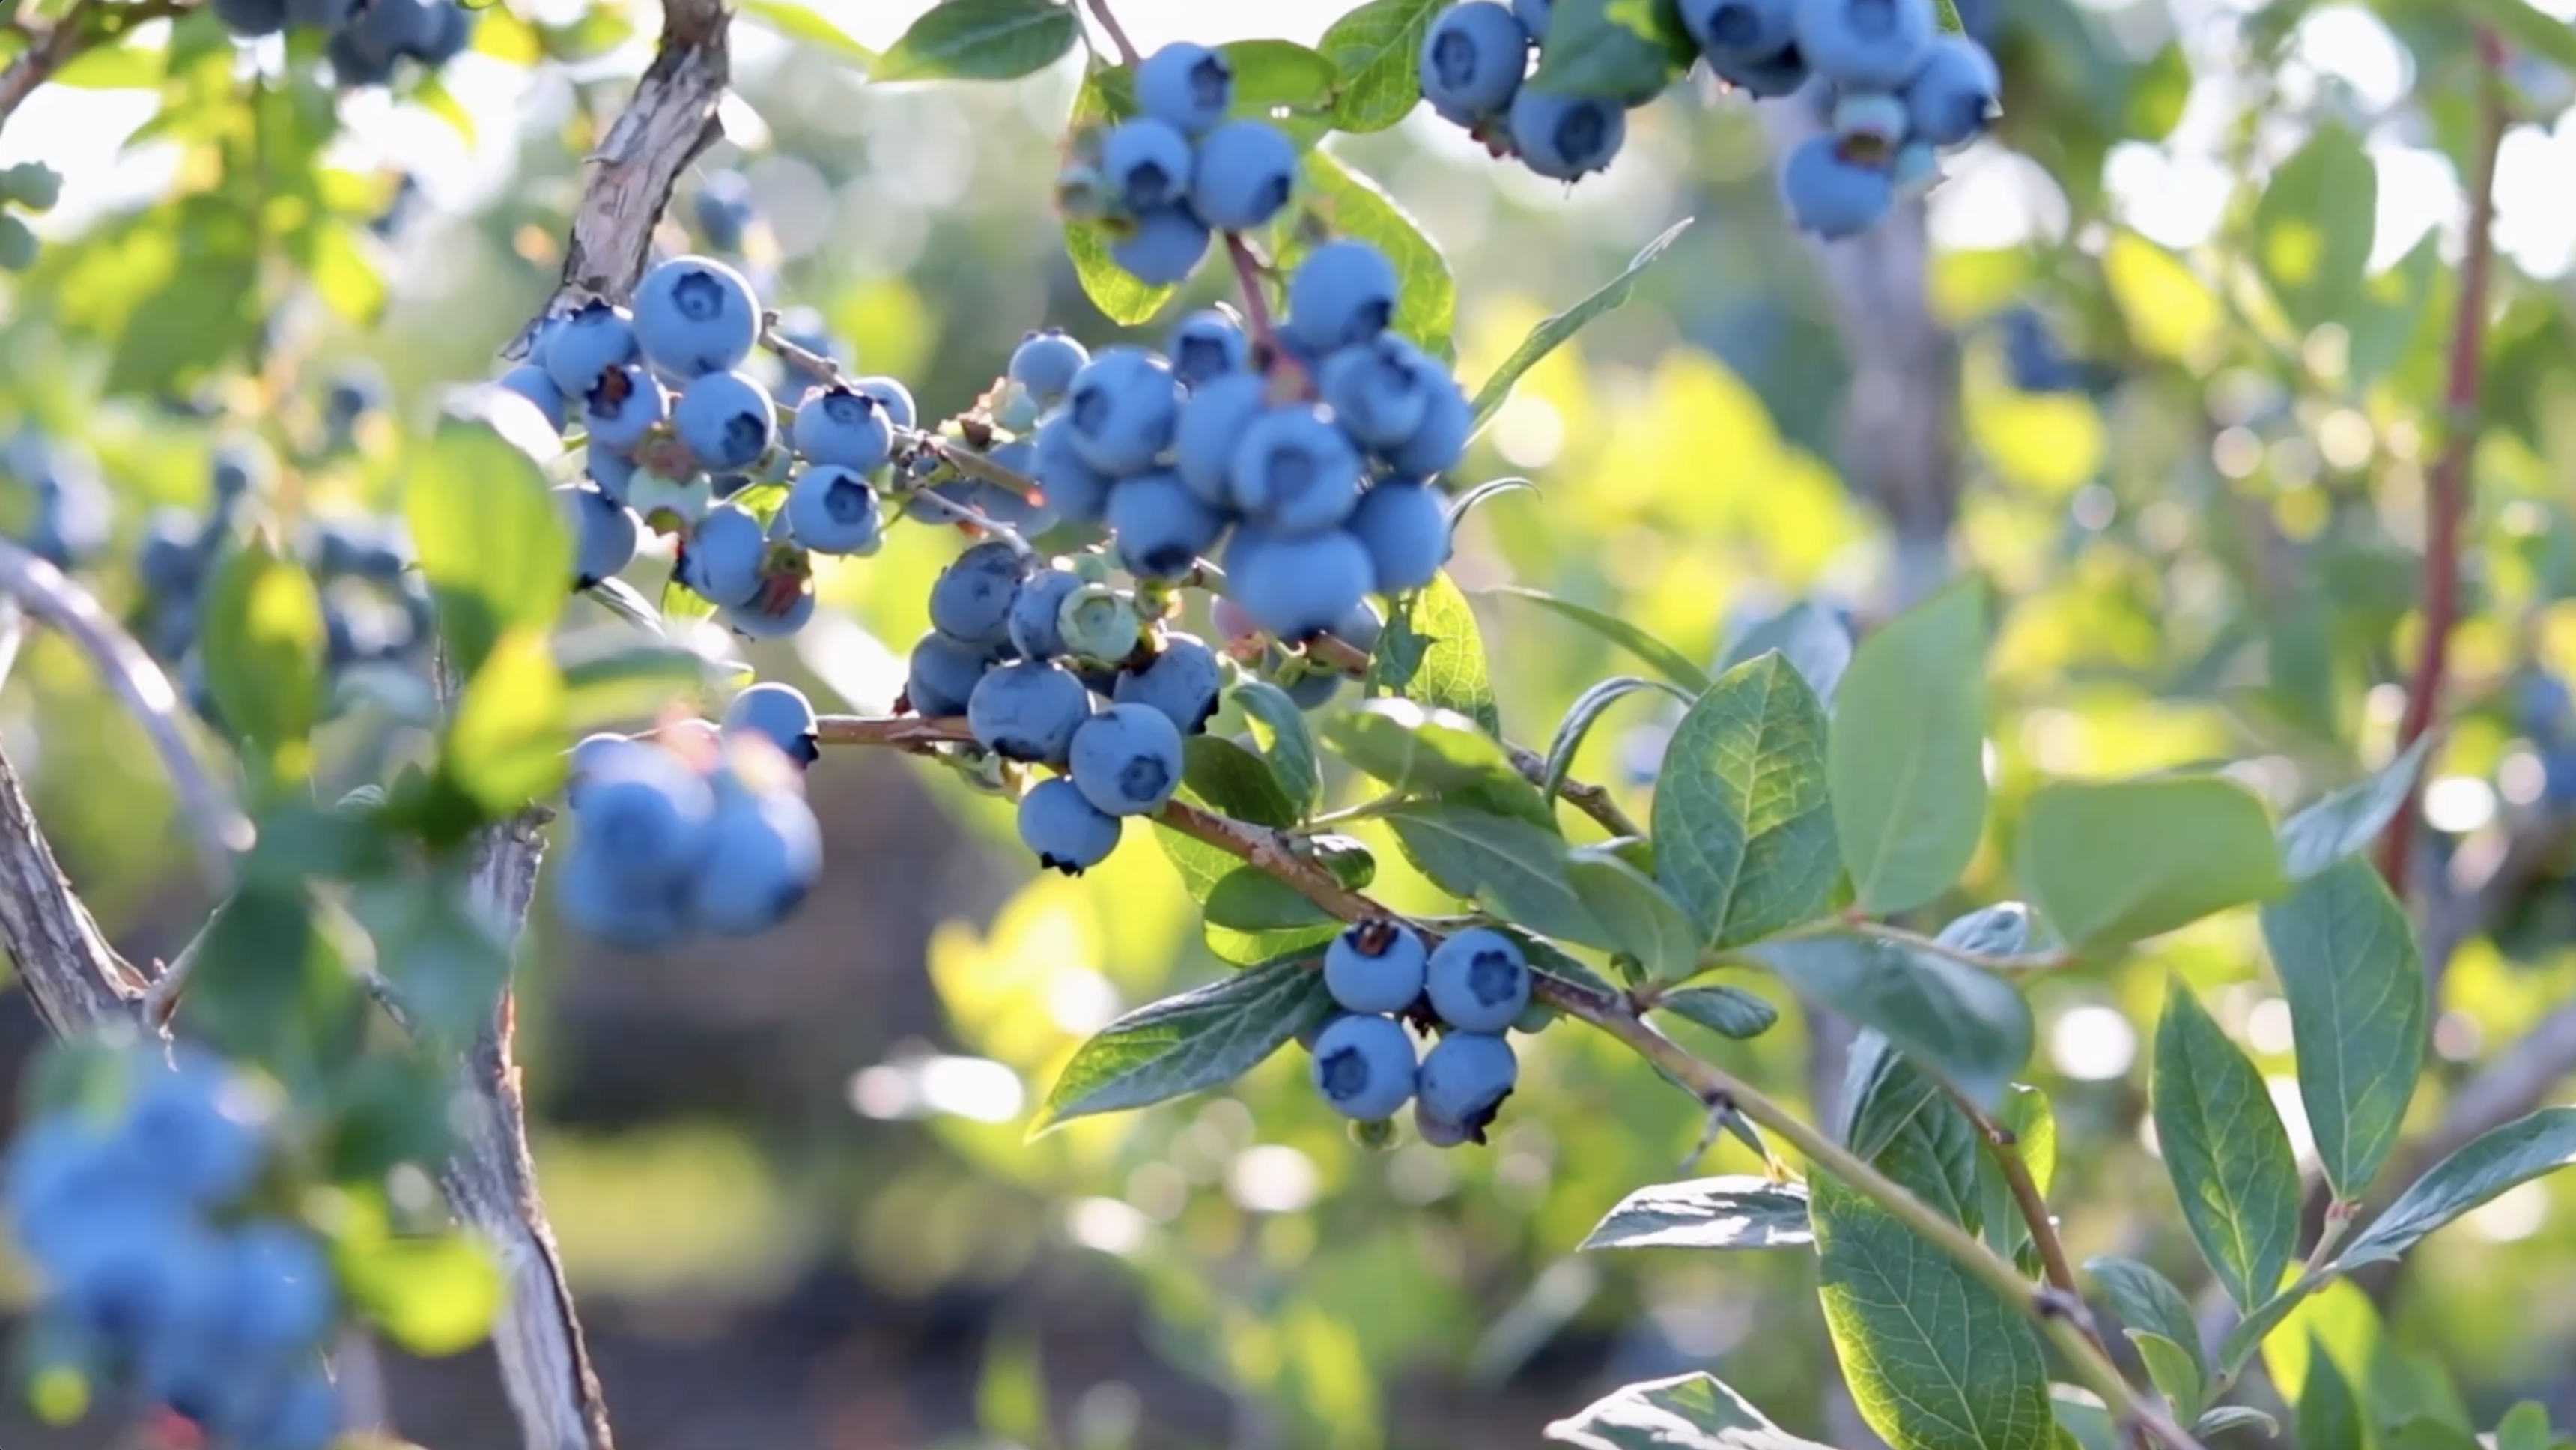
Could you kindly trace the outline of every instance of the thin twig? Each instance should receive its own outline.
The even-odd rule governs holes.
[[[1606,787],[1565,776],[1558,781],[1557,792],[1559,797],[1601,826],[1613,837],[1644,837],[1647,832],[1614,801]],[[1544,789],[1547,783],[1547,761],[1537,753],[1518,746],[1507,746],[1507,752],[1515,769],[1533,784]]]
[[[1262,265],[1240,233],[1229,231],[1224,234],[1225,245],[1239,284],[1244,303],[1246,331],[1252,341],[1262,346],[1263,354],[1275,365],[1283,363],[1295,367],[1295,360],[1277,345],[1273,322],[1262,286]]]
[[[1132,67],[1139,63],[1140,55],[1110,10],[1107,0],[1086,0],[1088,10],[1107,35],[1122,64]]]
[[[2000,1171],[2041,1259],[2044,1276],[2049,1284],[2080,1303],[2080,1291],[2052,1214],[2019,1142],[2018,1133],[1991,1116],[1970,1099],[1945,1085],[1946,1092],[1984,1140],[1988,1152]],[[2087,1324],[2087,1332],[2099,1347],[2101,1339]]]
[[[38,32],[29,47],[0,68],[0,121],[4,121],[36,90],[94,45],[119,39],[134,27],[149,20],[177,17],[189,7],[171,0],[143,0],[127,5],[105,5],[96,0],[78,0],[64,14]],[[90,21],[97,16],[112,16],[115,23],[93,29]]]

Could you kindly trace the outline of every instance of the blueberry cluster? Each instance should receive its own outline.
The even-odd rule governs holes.
[[[31,427],[22,429],[0,452],[0,477],[10,492],[11,535],[21,546],[63,570],[73,569],[94,561],[109,543],[113,512],[112,497],[94,456],[76,442],[54,439]]]
[[[1552,0],[1467,0],[1442,12],[1427,30],[1418,66],[1422,93],[1438,115],[1465,128],[1497,155],[1516,155],[1536,174],[1569,182],[1607,167],[1625,142],[1627,109],[1654,99],[1652,94],[1624,97],[1573,96],[1545,92],[1523,84],[1549,32]]]
[[[219,21],[236,37],[255,38],[292,30],[317,31],[328,35],[327,53],[338,81],[345,86],[379,86],[390,80],[397,62],[407,57],[434,71],[462,53],[472,40],[474,14],[454,0],[213,0],[212,8]]]
[[[1052,410],[1034,435],[1034,469],[1049,504],[1070,520],[1106,523],[1119,561],[1140,579],[1173,580],[1191,575],[1219,545],[1231,595],[1258,626],[1283,640],[1303,641],[1349,619],[1368,594],[1405,592],[1430,582],[1450,552],[1445,501],[1429,480],[1457,463],[1473,429],[1471,406],[1447,369],[1390,328],[1399,280],[1384,254],[1364,241],[1338,240],[1317,245],[1289,274],[1286,313],[1275,338],[1257,345],[1223,312],[1200,312],[1180,321],[1164,354],[1126,345],[1089,356],[1061,334],[1038,333],[1012,359],[1011,377]]]
[[[821,833],[804,795],[802,770],[816,755],[816,716],[805,697],[790,686],[765,682],[747,689],[730,704],[720,729],[689,721],[648,740],[597,734],[574,750],[566,795],[573,833],[557,876],[560,909],[575,930],[632,950],[677,946],[699,932],[729,939],[753,936],[775,927],[799,906],[821,873]]]
[[[1506,934],[1487,928],[1464,929],[1432,947],[1412,928],[1385,920],[1356,923],[1331,941],[1324,959],[1324,981],[1338,1011],[1315,1030],[1309,1042],[1313,1083],[1332,1108],[1357,1121],[1387,1120],[1411,1100],[1418,1132],[1435,1147],[1485,1141],[1485,1132],[1517,1080],[1517,1058],[1505,1035],[1531,1010],[1533,975],[1522,947]],[[1405,1025],[1408,1019],[1436,1037],[1428,1052],[1419,1055]]]
[[[5,1197],[14,1234],[44,1282],[38,1314],[47,1341],[87,1376],[167,1407],[219,1443],[271,1450],[322,1450],[339,1431],[337,1405],[318,1355],[339,1308],[325,1247],[300,1225],[258,1213],[250,1202],[273,1148],[273,1103],[257,1083],[196,1048],[181,1046],[170,1054],[131,1048],[116,1057],[113,1102],[84,1103],[37,1120],[11,1147],[5,1169]]]
[[[1197,267],[1216,233],[1247,231],[1267,225],[1288,205],[1299,165],[1295,145],[1278,127],[1257,118],[1226,119],[1234,99],[1234,72],[1228,59],[1217,50],[1185,42],[1166,46],[1136,65],[1135,98],[1141,114],[1096,137],[1096,152],[1059,183],[1069,212],[1097,212],[1112,230],[1110,256],[1117,265],[1151,286],[1179,283]]]

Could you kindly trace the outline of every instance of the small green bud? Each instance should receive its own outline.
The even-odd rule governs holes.
[[[1533,1034],[1543,1030],[1557,1020],[1561,1014],[1558,1009],[1544,1002],[1532,1001],[1512,1024],[1512,1030],[1524,1034]]]
[[[1135,651],[1141,635],[1142,622],[1132,598],[1103,584],[1087,584],[1068,595],[1059,608],[1058,627],[1067,649],[1076,656],[1103,661],[1120,661]]]
[[[1064,563],[1064,567],[1077,575],[1085,584],[1098,585],[1108,583],[1113,576],[1112,566],[1103,552],[1088,550],[1074,555]]]
[[[1370,1121],[1353,1121],[1348,1126],[1348,1135],[1353,1144],[1367,1151],[1385,1151],[1395,1146],[1397,1137],[1395,1125],[1389,1118]]]

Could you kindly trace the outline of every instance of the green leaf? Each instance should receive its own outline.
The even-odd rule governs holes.
[[[925,13],[877,59],[870,72],[871,84],[942,78],[1004,80],[1028,75],[1055,62],[1075,47],[1078,23],[1071,7],[1056,0],[945,0]]]
[[[2048,1095],[2036,1086],[2010,1083],[2000,1104],[1991,1115],[1997,1126],[2011,1135],[2016,1151],[2038,1192],[2047,1193],[2056,1165],[2058,1125]],[[1986,1238],[2000,1253],[2019,1258],[2032,1244],[2031,1230],[1995,1151],[1979,1152],[1976,1163],[1980,1211]]]
[[[168,271],[120,319],[103,390],[114,395],[158,394],[202,376],[237,358],[259,332],[259,241],[239,214],[209,217],[202,208],[224,209],[227,203],[210,194],[196,207],[157,208],[146,215],[151,226],[170,229],[184,248],[184,261],[174,252]]]
[[[2377,195],[2377,170],[2355,135],[2340,125],[2319,125],[2294,155],[2273,170],[2252,218],[2254,259],[2276,301],[2300,336],[2323,324],[2342,321],[2360,299],[2371,246],[2371,226]]]
[[[666,637],[661,612],[632,586],[621,579],[610,577],[590,586],[585,592],[596,602],[640,631],[659,637]]]
[[[613,721],[651,718],[673,701],[735,676],[737,667],[679,646],[661,642],[640,642],[620,630],[558,642],[557,655],[565,694],[566,730],[576,731]]]
[[[2312,1337],[2307,1374],[2298,1394],[2294,1420],[2298,1450],[2368,1450],[2369,1439],[2361,1409],[2350,1385],[2321,1340]],[[2526,1450],[2548,1450],[2546,1440]],[[2505,1440],[2499,1434],[2499,1450],[2508,1450]]]
[[[568,707],[564,682],[542,634],[521,628],[503,636],[464,689],[440,754],[440,772],[487,815],[500,817],[560,787],[567,767]]]
[[[2513,48],[2545,60],[2563,70],[2576,75],[2576,32],[2565,21],[2521,0],[2470,0],[2470,18],[2481,19],[2495,29]]]
[[[1304,927],[1335,920],[1328,913],[1293,888],[1265,872],[1246,866],[1227,874],[1210,890],[1204,904],[1204,920],[1210,925],[1247,933],[1272,932]]]
[[[2407,801],[2433,738],[2426,734],[2381,770],[2300,810],[2281,826],[2278,835],[2285,875],[2294,882],[2321,873],[2341,859],[2365,851]]]
[[[302,885],[283,888],[245,886],[218,907],[197,944],[198,960],[179,1009],[179,1026],[226,1054],[268,1066],[288,1083],[311,1079],[354,1032],[358,999],[341,944],[322,929]]]
[[[2458,1149],[2413,1182],[2391,1205],[2348,1243],[2330,1266],[2333,1272],[2346,1273],[2373,1262],[2392,1261],[2425,1236],[2513,1187],[2576,1161],[2576,1106],[2548,1107],[2489,1131]]]
[[[2243,1317],[2223,1338],[2217,1357],[2217,1371],[2221,1377],[2232,1379],[2261,1347],[2264,1339],[2319,1287],[2328,1282],[2328,1278],[2311,1274],[2286,1287],[2271,1299]]]
[[[1278,108],[1311,108],[1334,100],[1340,74],[1334,60],[1317,50],[1285,40],[1264,38],[1230,42],[1216,48],[1226,57],[1234,76],[1231,114],[1269,118]]]
[[[1336,20],[1322,35],[1318,47],[1339,71],[1339,89],[1330,114],[1335,128],[1352,132],[1371,132],[1391,127],[1408,115],[1420,99],[1419,64],[1424,41],[1433,18],[1446,7],[1448,0],[1372,0]]]
[[[2101,1256],[2087,1260],[2084,1267],[2095,1278],[2126,1330],[2134,1334],[2151,1334],[2176,1344],[2197,1346],[2200,1341],[2196,1319],[2187,1299],[2167,1278],[2152,1267],[2135,1260],[2113,1256]]]
[[[1474,397],[1475,426],[1480,431],[1505,403],[1518,380],[1595,318],[1623,306],[1633,295],[1638,277],[1678,239],[1694,220],[1687,217],[1661,233],[1638,252],[1618,275],[1563,311],[1539,322],[1485,380]]]
[[[322,708],[327,635],[322,604],[315,582],[299,563],[276,552],[265,534],[255,534],[225,558],[207,592],[201,638],[206,677],[224,725],[271,756],[293,749],[298,757]],[[280,765],[301,774],[300,761],[281,761]]]
[[[1811,602],[1801,602],[1759,621],[1729,640],[1720,660],[1721,672],[1776,649],[1790,662],[1822,702],[1832,705],[1855,650],[1850,632],[1833,612]]]
[[[1762,1248],[1802,1246],[1812,1242],[1807,1192],[1800,1185],[1775,1183],[1759,1175],[1709,1177],[1651,1186],[1631,1192],[1594,1227],[1578,1249],[1669,1247],[1698,1248]]]
[[[1481,634],[1471,605],[1445,572],[1424,588],[1402,599],[1391,612],[1362,684],[1365,696],[1401,696],[1428,707],[1452,710],[1474,719],[1487,733],[1500,736],[1501,728]]]
[[[1618,700],[1644,690],[1659,690],[1688,705],[1694,697],[1688,692],[1668,682],[1621,675],[1594,684],[1573,702],[1550,744],[1544,763],[1540,792],[1544,797],[1553,798],[1570,772],[1574,758],[1590,730],[1607,708]]]
[[[1562,854],[1565,843],[1552,832],[1520,820],[1439,803],[1398,807],[1383,816],[1415,864],[1446,891],[1476,900],[1502,918],[1542,935],[1602,947],[1615,947],[1609,930],[1598,920],[1575,889]]]
[[[1969,1232],[1978,1232],[1982,1225],[1982,1200],[1979,1192],[1980,1136],[1959,1107],[1943,1094],[1936,1081],[1874,1028],[1865,1028],[1855,1036],[1846,1065],[1840,1137],[1873,1166]]]
[[[1662,994],[1654,1005],[1727,1037],[1741,1040],[1756,1037],[1777,1023],[1778,1011],[1767,1000],[1741,989],[1721,985],[1687,987]]]
[[[878,55],[800,0],[743,0],[741,11],[747,17],[790,40],[800,42],[836,60],[867,70],[877,64]]]
[[[1455,306],[1455,284],[1448,263],[1417,221],[1370,178],[1348,168],[1330,153],[1318,150],[1306,154],[1304,166],[1309,206],[1321,216],[1333,234],[1373,243],[1393,265],[1399,283],[1398,302],[1390,327],[1438,356],[1450,352]],[[1284,249],[1279,264],[1292,268],[1304,250],[1294,245]]]
[[[1715,682],[1684,715],[1667,747],[1651,813],[1658,876],[1666,888],[1689,908],[1710,943],[1719,947],[1756,939],[1818,915],[1830,899],[1840,873],[1825,779],[1825,716],[1814,694],[1782,657],[1773,652],[1730,671]]]
[[[161,48],[136,44],[110,44],[73,52],[73,58],[49,77],[55,83],[77,89],[139,89],[159,86],[169,74],[167,53]]]
[[[1176,285],[1149,285],[1116,264],[1109,254],[1112,236],[1105,222],[1069,220],[1064,228],[1065,245],[1078,282],[1093,305],[1113,323],[1132,327],[1153,318],[1179,290]],[[1132,78],[1118,70],[1095,68],[1087,71],[1077,92],[1067,128],[1069,138],[1107,124],[1132,110],[1132,94],[1120,95],[1132,86]]]
[[[503,633],[515,627],[541,632],[554,622],[567,598],[573,560],[570,541],[541,466],[486,423],[443,418],[428,446],[418,449],[405,489],[405,514],[423,572],[435,596],[440,631],[450,645],[455,667],[470,680]]]
[[[2031,1014],[2019,992],[2003,979],[1947,958],[1887,941],[1850,937],[1809,937],[1758,943],[1741,954],[1778,974],[1803,994],[1858,1023],[1882,1031],[1895,1047],[1987,1110],[1997,1107],[2011,1078],[2028,1059],[2032,1038]]]
[[[1428,795],[1474,789],[1482,803],[1551,829],[1553,818],[1547,799],[1520,773],[1498,742],[1482,731],[1476,721],[1449,709],[1426,709],[1410,699],[1384,697],[1367,700],[1326,720],[1323,738],[1343,758],[1398,793]]]
[[[2259,799],[2222,776],[2197,776],[2096,783],[2056,782],[2032,794],[2019,831],[2019,874],[2030,897],[2071,947],[2083,948],[2114,945],[2158,935],[2227,908],[2268,897],[2285,885],[2271,821]]]
[[[1578,896],[1613,940],[1607,945],[1638,960],[1649,980],[1677,981],[1693,974],[1699,967],[1701,940],[1696,924],[1653,878],[1602,847],[1587,846],[1567,852],[1566,869]]]
[[[509,949],[481,916],[465,908],[465,884],[447,875],[427,879],[409,878],[362,884],[352,897],[353,910],[376,944],[379,971],[398,989],[415,1018],[436,1039],[460,1045],[490,1019],[510,967]]]
[[[1986,611],[1983,579],[1964,580],[1888,623],[1860,645],[1843,680],[1828,752],[1828,779],[1837,839],[1862,910],[1873,915],[1897,914],[1923,904],[1952,886],[1977,852],[1988,798],[1984,772]]]
[[[2299,1083],[2321,1168],[2338,1198],[2357,1198],[2396,1146],[2427,1047],[2428,1006],[2421,957],[2406,913],[2369,861],[2348,857],[2260,910],[2262,931],[2290,1011]]]
[[[2155,1042],[2152,1105],[2159,1149],[2195,1241],[2232,1299],[2247,1311],[2273,1298],[2292,1259],[2298,1228],[2300,1189],[2296,1161],[2261,1075],[2177,977],[2171,984]]]
[[[1230,1083],[1329,1012],[1331,1004],[1318,972],[1303,958],[1276,960],[1124,1015],[1078,1047],[1049,1093],[1029,1134],[1033,1138],[1076,1118],[1140,1107]]]
[[[1827,1175],[1810,1182],[1826,1323],[1855,1402],[1867,1424],[1895,1450],[2044,1450],[2051,1444],[2053,1422],[2046,1369],[2037,1338],[2022,1313],[1883,1208]]]
[[[2206,1378],[2196,1352],[2164,1336],[2132,1329],[2127,1334],[2148,1369],[2150,1379],[2174,1404],[2176,1413],[2187,1420],[2199,1416],[2206,1403],[2207,1391]]]
[[[1323,785],[1315,739],[1306,716],[1283,689],[1267,681],[1246,676],[1229,689],[1227,698],[1238,706],[1251,723],[1273,773],[1301,816],[1321,803]]]
[[[1701,1371],[1627,1385],[1570,1417],[1550,1423],[1544,1430],[1545,1438],[1571,1444],[1582,1450],[1830,1450],[1780,1429],[1728,1385]]]
[[[381,317],[389,299],[389,288],[381,273],[376,256],[367,246],[360,228],[334,220],[321,220],[297,233],[302,264],[311,287],[338,316],[363,328],[372,328]]]
[[[361,1240],[342,1239],[335,1247],[334,1268],[353,1305],[401,1348],[418,1355],[437,1357],[458,1354],[485,1339],[503,1300],[503,1281],[487,1249],[459,1231],[424,1237],[373,1237]]]
[[[1526,83],[1535,90],[1552,94],[1616,98],[1633,105],[1653,98],[1688,67],[1695,56],[1687,36],[1662,7],[1645,0],[1555,0],[1538,68]]]
[[[1676,649],[1633,624],[1612,614],[1535,589],[1521,586],[1498,586],[1480,591],[1485,597],[1503,596],[1527,600],[1575,622],[1623,648],[1696,697],[1710,687],[1713,677]]]
[[[1179,798],[1235,819],[1277,828],[1296,824],[1297,811],[1265,758],[1227,739],[1202,734],[1186,741],[1184,786]],[[1225,883],[1239,875],[1272,880],[1229,853],[1157,823],[1152,832],[1193,900],[1206,904]],[[1209,947],[1220,959],[1240,965],[1253,965],[1306,950],[1327,940],[1339,930],[1339,923],[1326,920],[1302,927],[1246,932],[1211,922],[1204,933]],[[1237,885],[1236,893],[1255,889]]]
[[[2499,1421],[2495,1432],[2496,1450],[2554,1450],[2562,1438],[2553,1431],[2547,1408],[2538,1401],[2526,1399],[2514,1404]]]

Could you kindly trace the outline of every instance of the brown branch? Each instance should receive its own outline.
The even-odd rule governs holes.
[[[2021,1148],[2016,1133],[1981,1109],[1970,1099],[1945,1085],[1945,1091],[1982,1137],[1990,1155],[2000,1171],[2040,1257],[2046,1282],[2080,1304],[2082,1295],[2050,1209]],[[2100,1335],[2090,1324],[2080,1325],[2097,1347],[2103,1347]]]
[[[4,121],[40,87],[93,46],[121,38],[135,26],[153,19],[172,18],[185,13],[187,6],[171,0],[145,0],[123,5],[106,5],[97,0],[81,0],[36,34],[29,46],[0,69],[0,121]]]
[[[1132,67],[1140,61],[1140,55],[1110,10],[1106,0],[1087,0],[1087,8],[1109,38],[1122,64]]]
[[[0,936],[45,1026],[56,1037],[67,1037],[110,1021],[134,1022],[146,988],[139,975],[115,953],[64,877],[12,764],[0,753]]]

